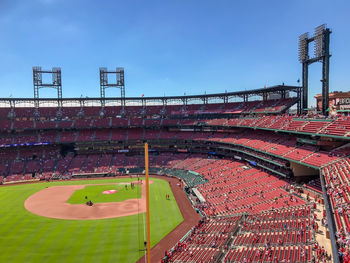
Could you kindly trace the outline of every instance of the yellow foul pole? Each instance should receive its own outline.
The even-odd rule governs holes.
[[[148,153],[148,143],[145,143],[145,164],[146,182],[146,204],[147,222],[147,263],[151,263],[150,243],[150,219],[149,200],[149,172]]]

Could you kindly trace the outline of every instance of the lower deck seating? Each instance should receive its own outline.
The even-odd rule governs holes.
[[[249,168],[238,162],[227,160],[211,160],[211,162],[203,159],[192,165],[202,168],[194,169],[190,169],[199,173],[206,171],[203,175],[209,182],[196,186],[206,200],[206,207],[202,208],[204,213],[208,216],[213,215],[224,215],[238,213],[256,213],[267,210],[281,208],[285,206],[299,206],[306,203],[297,197],[293,196],[283,189],[289,182],[271,175],[254,168]],[[192,164],[194,161],[190,159]]]
[[[289,208],[276,211],[260,213],[248,216],[246,215],[238,215],[214,217],[201,219],[199,223],[180,241],[177,243],[172,251],[167,252],[167,262],[225,262],[229,263],[234,262],[268,262],[272,263],[277,262],[312,262],[315,258],[315,253],[312,248],[315,241],[315,232],[314,230],[316,222],[312,220],[313,214],[310,206],[301,206],[297,208]]]
[[[271,263],[278,262],[286,262],[301,263],[312,262],[313,254],[312,250],[312,246],[291,246],[287,247],[271,247],[270,249],[262,248],[249,248],[233,249],[229,251],[225,258],[224,263],[231,263],[252,262],[267,262]]]
[[[203,155],[183,153],[179,154],[165,153],[158,156],[151,155],[151,164],[171,168],[175,171],[183,171],[177,175],[190,187],[196,187],[206,201],[195,206],[204,217],[182,241],[178,243],[174,251],[168,253],[169,262],[215,262],[219,259],[225,262],[268,262],[284,261],[299,262],[310,262],[313,256],[311,247],[315,241],[315,235],[314,230],[317,223],[313,220],[313,212],[307,202],[289,192],[290,181],[277,177],[236,160],[228,159],[204,158]],[[142,167],[142,159],[140,155],[129,156],[121,154],[85,155],[77,155],[69,154],[61,158],[54,149],[44,153],[56,160],[54,166],[58,174],[67,174],[112,171],[122,167]],[[334,188],[340,184],[334,176],[330,176],[329,171],[338,171],[341,182],[349,182],[350,162],[347,160],[333,168],[325,169],[327,183]],[[14,181],[31,178],[30,175],[13,175],[9,178]],[[348,221],[346,215],[337,211],[340,223],[347,225]],[[28,171],[34,169],[39,161],[34,159],[28,162]],[[31,156],[24,153],[16,152],[14,156]],[[349,200],[348,192],[344,192],[344,202]],[[338,201],[333,201],[333,205],[339,208]],[[329,194],[333,197],[337,191]],[[44,178],[50,174],[43,173]],[[38,153],[39,158],[45,155]],[[346,165],[346,169],[341,168]]]
[[[315,231],[318,227],[311,207],[303,200],[289,193],[290,183],[282,179],[235,161],[227,159],[204,159],[197,156],[190,156],[184,161],[177,162],[172,166],[181,168],[185,167],[190,170],[202,175],[208,181],[196,187],[207,201],[196,206],[205,217],[193,229],[190,234],[177,243],[173,251],[169,252],[167,258],[168,262],[287,262],[312,262],[315,256],[312,248],[315,241]]]
[[[350,245],[345,241],[349,239],[350,223],[350,210],[349,206],[350,202],[350,158],[345,158],[328,166],[327,166],[322,169],[322,175],[324,176],[326,184],[327,194],[329,196],[331,205],[335,220],[336,226],[337,235],[337,239],[339,250],[342,254],[350,254]]]

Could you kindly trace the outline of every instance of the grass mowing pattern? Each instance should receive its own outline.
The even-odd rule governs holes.
[[[90,200],[94,203],[118,202],[124,201],[128,199],[132,199],[141,198],[141,187],[137,184],[133,190],[129,183],[126,190],[124,183],[123,185],[114,184],[112,185],[102,185],[86,186],[82,189],[75,191],[72,195],[67,201],[68,203],[73,204],[83,204]],[[116,190],[119,192],[112,194],[103,194],[102,192],[106,190]],[[84,199],[86,195],[89,199]]]
[[[30,213],[24,207],[24,201],[32,194],[49,186],[58,185],[93,184],[110,183],[129,182],[133,179],[119,179],[95,180],[57,182],[0,187],[0,245],[1,249],[0,262],[130,262],[134,262],[143,254],[138,250],[143,248],[144,227],[142,221],[144,214],[111,219],[89,220],[64,220],[41,217]],[[152,178],[153,183],[150,187],[151,231],[151,245],[154,246],[183,220],[181,213],[173,196],[167,181]],[[165,200],[165,194],[170,194],[171,200]]]

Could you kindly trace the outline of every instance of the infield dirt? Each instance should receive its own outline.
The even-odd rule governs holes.
[[[96,203],[91,206],[84,204],[70,204],[66,202],[72,194],[77,190],[83,189],[86,185],[78,185],[54,186],[46,188],[34,194],[27,198],[24,204],[25,208],[32,213],[40,216],[59,219],[79,220],[100,219],[128,216],[146,212],[146,198],[145,183],[143,183],[141,187],[141,199],[130,199],[120,202]],[[137,184],[140,182],[136,181],[133,183]]]

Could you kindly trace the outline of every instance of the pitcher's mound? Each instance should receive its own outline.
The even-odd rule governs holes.
[[[105,190],[107,191],[103,191],[102,194],[113,194],[119,192],[116,190]]]

